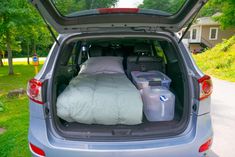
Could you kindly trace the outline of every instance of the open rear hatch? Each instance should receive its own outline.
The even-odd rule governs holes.
[[[122,0],[99,1],[91,0],[72,0],[68,1],[60,0],[31,0],[31,1],[46,20],[57,32],[63,34],[63,33],[82,32],[87,31],[92,28],[122,27],[145,27],[171,31],[175,32],[180,30],[200,9],[208,0],[141,0],[137,0],[133,1],[133,3]]]

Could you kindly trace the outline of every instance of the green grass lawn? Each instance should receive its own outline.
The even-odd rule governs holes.
[[[7,95],[8,91],[10,90],[22,88],[26,89],[27,83],[28,80],[34,77],[34,67],[31,65],[15,65],[14,68],[15,75],[11,76],[8,76],[8,66],[0,67],[0,127],[7,130],[2,134],[0,134],[0,157],[26,157],[30,156],[30,153],[28,147],[27,134],[28,130],[29,118],[29,114],[28,99],[26,95],[14,98],[8,98]]]
[[[194,55],[193,56],[197,64],[203,72],[217,78],[230,81],[235,82],[235,36],[225,41],[215,46],[215,47],[200,54]]]

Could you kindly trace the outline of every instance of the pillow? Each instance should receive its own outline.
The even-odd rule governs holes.
[[[122,62],[123,58],[121,57],[90,57],[86,62],[82,64],[80,72],[80,74],[95,74],[106,73],[110,74],[115,73],[124,73]]]

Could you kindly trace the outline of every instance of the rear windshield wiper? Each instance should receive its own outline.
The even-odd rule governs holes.
[[[35,6],[43,20],[47,27],[51,35],[57,44],[60,45],[60,44],[55,35],[50,26],[45,19],[38,8],[38,7],[36,4]]]

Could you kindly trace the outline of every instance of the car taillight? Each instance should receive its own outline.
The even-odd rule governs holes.
[[[99,13],[104,14],[119,13],[138,13],[139,12],[139,8],[100,8],[98,9]]]
[[[28,97],[33,101],[40,104],[43,104],[42,97],[42,85],[43,83],[35,79],[31,79],[28,83],[27,92]]]
[[[198,80],[200,88],[200,96],[199,100],[202,100],[210,96],[212,92],[213,87],[211,77],[207,75],[204,75],[203,77]]]
[[[200,146],[199,151],[200,152],[204,152],[208,150],[212,144],[212,139],[209,139],[209,140],[205,142],[205,143]]]
[[[45,152],[41,149],[31,143],[29,145],[32,152],[42,157],[45,157]]]

